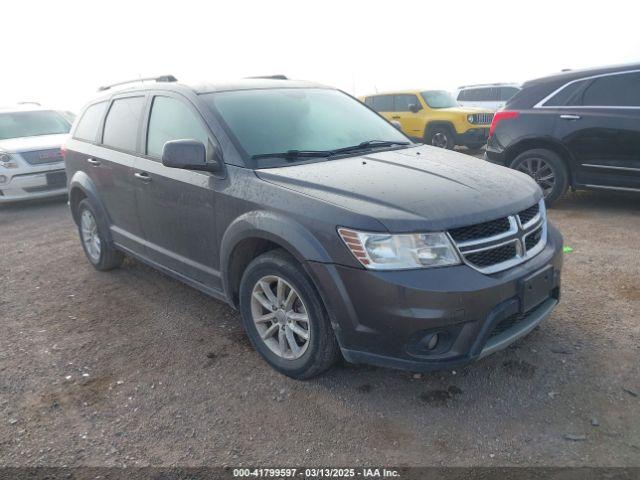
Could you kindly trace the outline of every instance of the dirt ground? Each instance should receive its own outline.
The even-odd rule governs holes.
[[[305,382],[293,381],[272,371],[249,346],[236,313],[227,306],[130,259],[121,269],[107,273],[96,272],[85,259],[64,200],[0,208],[0,466],[203,465],[427,465],[640,466],[640,197],[586,192],[570,195],[550,212],[550,218],[560,228],[573,252],[566,254],[561,305],[538,329],[513,347],[462,369],[418,376],[388,369],[343,365],[320,378]]]

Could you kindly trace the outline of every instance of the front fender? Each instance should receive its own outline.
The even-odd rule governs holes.
[[[77,213],[74,208],[76,199],[80,193],[90,201],[96,213],[96,220],[108,243],[112,244],[112,238],[110,229],[111,221],[103,202],[100,197],[97,189],[94,183],[88,175],[83,171],[76,171],[73,175],[68,184],[69,196],[69,203],[74,221],[77,225],[80,221],[77,217]]]
[[[223,286],[226,293],[231,292],[229,269],[233,250],[244,240],[253,238],[268,240],[281,246],[302,263],[309,261],[328,263],[332,262],[331,258],[326,250],[312,233],[302,225],[290,218],[275,213],[263,211],[253,211],[244,214],[233,221],[223,236],[220,251],[220,261]]]

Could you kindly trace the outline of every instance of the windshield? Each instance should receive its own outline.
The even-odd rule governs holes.
[[[436,90],[432,91],[428,91],[420,92],[423,98],[429,107],[434,109],[455,107],[458,106],[456,100],[452,97],[450,93],[440,90]]]
[[[325,151],[355,146],[364,142],[383,141],[407,143],[408,139],[390,124],[356,100],[337,90],[316,88],[283,88],[235,91],[204,94],[203,98],[219,113],[227,127],[245,152],[251,157],[290,151]],[[258,160],[260,166],[264,166],[264,160]],[[282,157],[278,162],[283,163]]]
[[[15,138],[56,134],[64,134],[69,132],[70,128],[70,123],[63,116],[56,112],[52,111],[26,111],[22,112],[0,113],[0,140]]]

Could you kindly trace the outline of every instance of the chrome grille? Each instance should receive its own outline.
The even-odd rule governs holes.
[[[491,124],[494,114],[492,113],[476,113],[478,114],[473,114],[474,122],[472,123],[477,124]]]
[[[49,163],[61,162],[63,158],[60,148],[53,148],[55,149],[38,150],[34,151],[22,152],[19,155],[28,163],[32,165],[46,164]]]
[[[490,274],[510,268],[521,263],[538,254],[546,244],[546,217],[543,200],[537,204],[510,216],[470,226],[451,229],[448,233],[465,263],[483,273]]]

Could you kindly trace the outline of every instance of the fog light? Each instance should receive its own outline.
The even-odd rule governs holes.
[[[426,345],[427,349],[431,350],[435,349],[439,341],[439,334],[437,333],[431,336]]]
[[[2,184],[6,183],[7,179],[8,178],[4,175],[0,175],[0,184]]]

